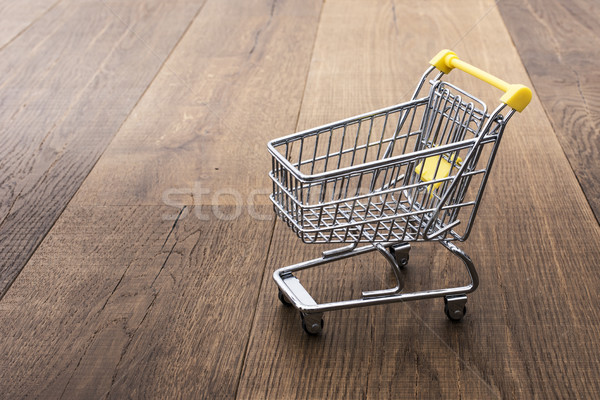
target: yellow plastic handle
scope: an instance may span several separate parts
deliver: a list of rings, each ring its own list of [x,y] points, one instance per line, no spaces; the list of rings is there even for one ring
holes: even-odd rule
[[[456,54],[449,50],[441,50],[429,63],[445,74],[448,74],[452,69],[457,68],[476,77],[481,80],[505,92],[499,100],[519,112],[523,111],[529,103],[532,97],[532,91],[527,87],[520,84],[510,84],[464,61],[460,60]]]

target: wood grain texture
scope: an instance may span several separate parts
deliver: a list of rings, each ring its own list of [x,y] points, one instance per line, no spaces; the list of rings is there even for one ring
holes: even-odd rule
[[[245,149],[225,126],[234,122],[228,119],[216,123],[214,114],[197,114],[190,104],[194,104],[194,93],[207,94],[204,88],[211,84],[228,101],[246,105],[234,116],[250,127],[265,106],[265,100],[253,92],[259,84],[265,97],[284,95],[284,89],[294,87],[282,102],[271,102],[272,124],[283,129],[294,130],[319,19],[321,3],[257,1],[250,3],[211,1],[204,7],[170,58],[186,68],[182,73],[167,63],[121,130],[106,157],[123,156],[117,174],[110,162],[98,162],[94,172],[112,182],[106,195],[90,184],[80,188],[77,197],[92,203],[71,202],[1,303],[3,336],[12,338],[3,344],[3,351],[0,391],[9,397],[124,398],[234,398],[262,279],[274,221],[270,208],[247,204],[209,204],[206,209],[160,205],[163,199],[146,195],[162,166],[169,177],[182,175],[185,180],[199,179],[189,165],[202,165],[192,150],[200,149],[207,154],[237,148],[245,155],[253,149]],[[264,170],[252,169],[235,154],[225,152],[220,154],[238,170],[227,172],[239,177],[243,187],[248,172],[253,180],[263,179]],[[250,147],[263,150],[266,140],[254,143],[253,132],[244,130]],[[198,133],[198,126],[213,124],[214,136]],[[182,115],[191,115],[195,119],[171,131],[171,124],[180,124]],[[196,76],[196,67],[215,74]],[[156,183],[170,188],[172,184],[167,178]],[[268,165],[268,159],[263,151],[259,161]],[[228,146],[215,145],[221,136]],[[131,187],[139,189],[139,196],[131,195]],[[155,148],[156,135],[165,135]],[[143,205],[133,205],[141,199],[150,199]],[[288,73],[275,79],[284,67]],[[241,92],[247,99],[237,100]],[[44,293],[36,289],[43,283]]]
[[[127,3],[107,1],[68,1],[64,0],[47,12],[0,52],[0,101],[3,111],[0,117],[0,169],[0,248],[3,254],[0,264],[0,297],[4,293],[76,191],[145,90],[203,3],[182,0],[168,3],[157,1]]]
[[[535,0],[520,1],[508,0],[499,2],[498,6],[548,117],[594,213],[597,221],[600,221],[600,127],[600,75],[596,61],[600,53],[600,27],[597,22],[600,17],[600,8],[596,2],[583,0],[568,1],[562,0],[543,1]]]
[[[599,260],[600,229],[537,96],[524,112],[509,122],[471,238],[461,245],[480,268],[481,287],[469,297],[468,314],[459,325],[446,320],[441,299],[342,311],[325,315],[325,332],[316,338],[302,333],[297,312],[280,306],[271,276],[274,269],[318,256],[325,246],[303,246],[285,224],[275,221],[256,190],[268,186],[269,157],[264,143],[280,135],[406,100],[432,55],[445,46],[454,49],[462,58],[511,82],[531,84],[493,0],[455,3],[439,0],[425,2],[337,0],[320,2],[208,0],[157,76],[0,304],[0,391],[6,398],[277,398],[593,398],[600,389]],[[389,285],[391,277],[381,256],[373,254],[298,275],[319,301],[344,298]],[[464,283],[460,263],[438,244],[415,244],[406,272],[407,290]],[[456,71],[449,80],[493,104],[500,92]],[[38,197],[12,207],[23,215],[44,203]],[[14,235],[15,244],[30,246],[30,235]],[[63,170],[64,177],[77,176],[78,167]],[[5,49],[27,37],[28,29]],[[122,77],[124,84],[136,78],[135,74]],[[151,31],[158,38],[166,25]],[[27,228],[27,218],[14,225]],[[51,157],[37,155],[35,163]]]
[[[235,220],[225,221],[214,218],[209,223],[188,218],[182,228],[174,233],[175,246],[173,252],[177,255],[164,264],[165,273],[153,283],[159,293],[148,315],[140,326],[139,334],[133,336],[130,344],[123,351],[120,364],[114,373],[114,380],[109,397],[117,399],[130,396],[144,398],[234,398],[248,338],[266,259],[265,247],[269,247],[273,221],[257,222],[246,214]],[[93,374],[97,368],[93,364],[96,359],[92,354],[89,368],[82,368],[82,374]],[[135,287],[127,282],[123,287],[128,294]]]
[[[29,26],[42,16],[49,10],[62,0],[25,0],[16,2],[9,0],[4,0],[0,2],[0,15],[2,19],[0,26],[0,49],[16,38],[21,33],[26,30]]]
[[[139,324],[152,297],[152,288],[148,287],[136,297],[104,326],[93,325],[111,300],[119,282],[129,268],[140,269],[156,276],[173,246],[167,239],[173,223],[156,217],[160,210],[107,208],[95,210],[79,208],[65,211],[53,229],[52,234],[47,237],[2,302],[2,333],[4,338],[2,356],[2,391],[8,398],[29,397],[59,398],[97,335],[114,327],[121,327],[121,332],[112,331],[115,342],[127,340],[127,329],[134,330]],[[112,355],[107,349],[96,360],[102,367],[94,377],[98,390],[108,390],[112,374],[106,367],[117,364],[120,351]],[[126,316],[137,316],[128,326]],[[137,243],[137,249],[130,248],[133,242]]]
[[[174,54],[167,62],[148,94],[144,97],[86,181],[85,185],[73,200],[77,204],[167,204],[177,207],[194,204],[270,204],[267,196],[271,186],[267,173],[271,164],[264,151],[267,141],[295,130],[321,5],[314,1],[302,5],[294,1],[268,2],[258,0],[249,2],[229,1],[208,3]]]
[[[600,362],[596,357],[600,344],[597,304],[600,280],[594,271],[599,255],[600,231],[537,98],[528,108],[509,123],[472,236],[463,246],[479,267],[481,286],[470,298],[467,318],[460,324],[449,323],[443,313],[441,301],[426,301],[325,314],[325,333],[314,339],[302,334],[297,313],[280,306],[270,274],[276,268],[319,256],[319,247],[300,245],[284,224],[277,223],[239,391],[239,398],[506,398],[591,397],[598,389]],[[432,54],[445,47],[453,48],[462,58],[509,81],[531,84],[493,2],[464,2],[459,6],[445,2],[409,3],[328,1],[324,7],[298,128],[302,129],[402,100],[399,94],[408,93]],[[378,288],[385,280],[377,271],[386,262],[368,257],[300,274],[300,278],[319,301],[357,296],[361,290]],[[406,276],[414,286],[430,288],[448,283],[456,273],[457,261],[441,249],[416,244]],[[493,104],[498,102],[499,92],[455,71],[449,79]],[[399,81],[406,76],[412,76],[406,88]],[[412,40],[420,42],[421,46],[410,46]]]
[[[169,207],[83,207],[69,206],[1,303],[0,330],[3,338],[1,355],[0,386],[3,397],[68,398],[169,398],[230,397],[234,395],[265,262],[264,246],[269,244],[273,221],[256,222],[246,214],[234,221],[226,221],[213,217],[208,221],[200,221],[190,215],[173,222],[161,217]]]

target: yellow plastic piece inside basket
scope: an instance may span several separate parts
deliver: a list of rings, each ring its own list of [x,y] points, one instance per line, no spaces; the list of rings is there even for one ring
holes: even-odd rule
[[[447,178],[450,174],[452,167],[452,162],[450,162],[442,155],[438,156],[432,156],[427,158],[415,167],[415,171],[423,182],[427,182]],[[433,184],[428,187],[430,194],[430,198],[433,197],[433,189],[437,189],[442,183],[441,181]],[[462,160],[460,157],[456,156],[456,160],[453,167],[460,167]],[[453,156],[450,160],[454,160]]]

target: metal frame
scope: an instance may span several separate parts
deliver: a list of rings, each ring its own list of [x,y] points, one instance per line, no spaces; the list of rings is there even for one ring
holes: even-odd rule
[[[418,97],[434,67],[426,69],[410,101],[277,139],[267,144],[274,164],[271,173],[274,210],[305,243],[351,243],[341,248],[324,252],[321,257],[279,269],[272,275],[280,290],[279,300],[300,310],[303,328],[309,333],[317,335],[323,328],[323,313],[341,309],[440,297],[444,298],[446,315],[452,320],[460,320],[466,312],[466,295],[476,290],[479,282],[474,263],[453,241],[464,241],[469,236],[505,126],[516,110],[511,108],[503,115],[506,105],[502,103],[489,115],[485,103],[442,79],[444,74],[440,72],[430,81],[431,87],[427,97]],[[321,304],[317,304],[293,273],[373,251],[378,251],[388,261],[398,284],[392,288],[362,293],[362,298]],[[408,262],[411,242],[437,241],[463,262],[471,279],[469,285],[404,293],[400,271]],[[425,180],[415,171],[429,159],[437,160],[433,180]],[[443,159],[449,166],[449,175],[437,177]],[[469,189],[474,178],[480,180],[477,190]],[[464,224],[461,211],[471,209]],[[489,153],[482,160],[483,148],[489,148]],[[462,223],[462,232],[456,229]]]
[[[448,316],[454,320],[460,320],[465,313],[458,313],[454,310],[462,311],[466,302],[466,295],[476,290],[479,284],[478,274],[472,261],[469,256],[451,242],[445,241],[439,241],[442,245],[463,261],[471,281],[468,285],[455,287],[420,291],[409,293],[402,293],[403,283],[399,270],[404,266],[394,253],[398,254],[396,249],[404,248],[400,255],[408,260],[409,245],[405,243],[391,245],[387,248],[379,244],[369,245],[347,250],[346,252],[329,255],[325,253],[322,257],[278,269],[274,272],[273,277],[281,292],[280,299],[285,303],[292,305],[301,312],[305,329],[310,333],[316,334],[322,330],[322,318],[324,312],[381,304],[444,297],[446,304],[451,303],[453,307],[452,314]],[[375,251],[379,251],[389,263],[397,280],[397,284],[394,288],[361,293],[363,298],[329,303],[318,304],[292,273],[351,257]]]

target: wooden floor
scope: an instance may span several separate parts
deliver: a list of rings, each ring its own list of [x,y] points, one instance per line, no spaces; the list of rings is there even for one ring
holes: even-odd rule
[[[380,1],[156,0],[0,0],[0,393],[2,398],[236,398],[243,399],[346,398],[593,398],[600,390],[600,148],[599,9],[593,0]],[[326,313],[324,333],[313,338],[303,333],[297,313],[280,305],[271,275],[276,268],[318,256],[322,247],[301,244],[284,223],[275,220],[268,200],[270,159],[266,147],[268,140],[306,128],[407,100],[431,56],[448,47],[465,59],[507,80],[534,88],[533,102],[507,128],[471,237],[463,246],[479,268],[481,287],[469,297],[467,317],[460,323],[448,322],[440,299]],[[382,258],[369,255],[301,275],[318,299],[337,299],[384,284],[389,278]],[[438,244],[414,245],[405,278],[415,287],[440,286],[463,277],[456,260]],[[450,78],[468,90],[494,100],[499,92],[456,71]]]

